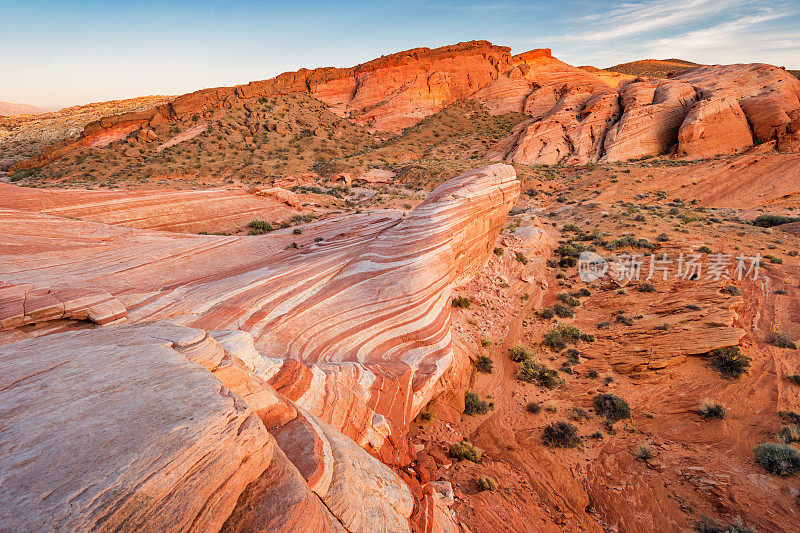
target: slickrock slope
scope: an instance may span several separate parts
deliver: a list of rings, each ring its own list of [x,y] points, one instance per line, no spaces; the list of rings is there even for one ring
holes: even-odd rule
[[[272,222],[290,218],[303,210],[293,193],[279,188],[248,191],[241,189],[171,190],[93,191],[75,189],[35,189],[18,187],[10,184],[0,183],[0,208],[22,210],[56,216],[137,228],[182,232],[219,231],[241,227],[256,219]]]
[[[2,208],[0,211],[1,280],[13,286],[49,287],[56,283],[74,290],[104,291],[124,305],[130,325],[86,331],[82,317],[42,316],[32,325],[0,332],[3,362],[21,361],[0,390],[0,404],[12,414],[24,400],[28,410],[16,415],[38,420],[32,439],[51,431],[56,420],[67,419],[68,432],[79,434],[85,422],[101,434],[110,421],[135,434],[150,418],[125,424],[139,410],[155,415],[177,402],[186,407],[132,437],[121,433],[104,452],[126,461],[127,455],[144,457],[116,484],[114,474],[122,467],[108,461],[108,473],[77,463],[73,472],[84,472],[64,480],[69,488],[61,499],[18,501],[18,516],[61,512],[75,493],[87,504],[65,527],[109,527],[149,520],[150,512],[164,520],[176,513],[185,521],[163,526],[175,528],[292,530],[300,521],[295,512],[312,515],[333,531],[406,531],[414,505],[412,495],[396,475],[366,452],[390,464],[408,465],[415,453],[403,436],[415,414],[439,391],[437,381],[455,365],[450,331],[451,289],[471,277],[492,254],[494,241],[519,193],[519,183],[511,166],[494,165],[446,181],[409,215],[346,217],[307,226],[301,238],[283,229],[261,237],[217,237],[170,234],[63,219],[44,214]],[[3,465],[12,465],[16,476],[40,478],[30,473],[52,468],[40,461],[29,461],[25,448],[4,448]],[[91,431],[80,439],[66,439],[57,454],[73,455],[76,462],[91,461],[96,449]],[[50,400],[37,396],[43,380],[54,387],[67,380],[61,410],[41,415]],[[15,483],[0,495],[5,502],[54,482]],[[85,401],[94,390],[77,377],[102,367],[88,383],[104,383],[103,404]],[[239,468],[226,474],[222,467],[206,480],[207,462],[194,468],[198,461],[236,464]],[[118,416],[112,413],[129,404],[114,395],[138,395],[138,408]],[[134,488],[141,483],[153,488],[153,500],[143,503]],[[165,470],[158,458],[185,457],[176,471]],[[160,396],[162,388],[152,381],[176,382],[169,395]],[[197,428],[207,425],[218,430],[197,436]],[[192,413],[191,406],[204,404],[206,415]],[[164,433],[187,447],[162,441]],[[172,426],[196,437],[170,432]],[[311,491],[326,503],[321,509]],[[181,356],[205,369],[181,361]],[[185,398],[195,388],[198,397]],[[47,438],[39,446],[54,446]]]
[[[132,531],[144,527],[162,531],[193,531],[236,530],[295,531],[300,527],[321,531],[406,531],[414,500],[402,481],[389,469],[321,420],[314,423],[317,431],[288,444],[289,451],[304,444],[303,438],[321,438],[333,453],[319,459],[330,475],[325,490],[309,485],[264,425],[294,416],[315,420],[313,416],[299,413],[250,371],[246,364],[203,331],[178,326],[164,321],[39,337],[4,347],[0,352],[8,370],[0,381],[0,411],[7,426],[1,438],[0,466],[4,474],[0,502],[6,511],[0,519],[1,529],[50,529]]]

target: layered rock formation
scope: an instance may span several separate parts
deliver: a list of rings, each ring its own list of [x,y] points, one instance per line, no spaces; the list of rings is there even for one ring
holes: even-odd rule
[[[33,211],[58,217],[71,218],[137,228],[181,232],[215,231],[233,229],[243,226],[256,219],[272,222],[289,219],[304,210],[300,202],[292,192],[279,188],[179,190],[91,191],[76,189],[59,189],[53,190],[25,188],[0,182],[0,209],[11,209]]]
[[[547,98],[547,106],[528,121],[521,123],[511,135],[497,144],[492,153],[494,157],[527,164],[610,162],[674,153],[681,157],[694,159],[735,152],[750,147],[753,143],[774,140],[787,146],[791,146],[797,136],[800,113],[800,82],[782,69],[763,64],[702,66],[686,70],[668,79],[636,80],[625,83],[616,91],[603,86],[574,83],[565,84],[555,98]]]
[[[15,169],[39,167],[78,150],[102,146],[132,136],[142,142],[157,142],[159,150],[192,139],[203,131],[203,126],[219,120],[221,110],[253,105],[269,97],[302,93],[325,104],[334,114],[373,129],[396,133],[460,99],[469,98],[483,103],[494,113],[524,112],[532,117],[492,150],[494,158],[528,164],[577,163],[620,160],[675,153],[681,157],[698,158],[745,149],[754,143],[777,139],[781,150],[800,144],[800,81],[783,69],[763,64],[693,66],[686,64],[669,78],[644,79],[606,70],[572,67],[552,57],[549,49],[539,49],[512,56],[509,48],[478,40],[435,49],[419,48],[387,56],[350,68],[303,69],[245,85],[201,90],[148,109],[106,117],[86,125],[79,139],[49,145],[37,158],[16,164]],[[243,140],[255,134],[262,124],[251,124],[243,127]],[[169,134],[174,124],[192,125],[176,134]]]
[[[16,368],[0,384],[0,408],[10,416],[36,420],[21,437],[21,423],[13,423],[3,439],[32,439],[28,446],[3,446],[0,461],[15,481],[0,488],[0,502],[14,509],[12,527],[35,516],[40,525],[84,529],[107,529],[146,523],[170,530],[259,529],[289,532],[306,518],[332,531],[407,531],[414,501],[403,481],[364,450],[390,464],[406,465],[415,453],[403,437],[410,421],[439,390],[439,380],[454,364],[450,324],[451,287],[471,277],[486,261],[520,187],[511,166],[495,165],[447,181],[406,217],[373,215],[309,225],[296,249],[286,245],[299,238],[286,230],[259,237],[188,236],[128,229],[8,209],[0,210],[2,280],[11,287],[64,285],[72,290],[106,294],[126,309],[130,325],[76,332],[92,316],[56,314],[27,317],[28,328],[0,332],[0,344],[35,337],[2,347],[3,360]],[[47,463],[59,456],[71,457],[65,469]],[[59,396],[59,409],[46,412],[53,395]],[[62,486],[58,494],[45,499],[46,487]]]

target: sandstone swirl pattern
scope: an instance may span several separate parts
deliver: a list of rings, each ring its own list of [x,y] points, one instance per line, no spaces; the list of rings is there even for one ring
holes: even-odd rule
[[[240,529],[293,530],[299,513],[308,514],[321,529],[373,532],[376,523],[390,531],[407,530],[414,499],[400,478],[353,443],[389,463],[402,464],[410,455],[401,431],[436,391],[436,383],[454,364],[450,330],[451,288],[482,268],[520,188],[512,167],[496,164],[447,181],[408,215],[346,217],[308,226],[297,249],[287,246],[300,238],[284,230],[262,237],[225,237],[180,235],[110,226],[8,209],[0,210],[0,243],[3,286],[47,293],[49,286],[106,295],[124,307],[129,325],[113,325],[91,331],[68,331],[89,325],[60,314],[18,330],[19,320],[0,332],[4,364],[16,367],[0,381],[0,407],[5,421],[14,417],[35,420],[34,424],[11,423],[2,438],[1,469],[20,480],[48,473],[48,479],[2,485],[0,503],[14,505],[15,516],[41,515],[45,526],[112,529],[122,521],[149,520],[148,509],[159,515],[193,516],[191,523],[168,523],[163,529],[220,529]],[[144,460],[93,468],[93,454],[116,454],[118,445]],[[237,466],[225,480],[205,479],[207,460]],[[189,409],[158,417],[166,402],[203,406],[203,417]],[[76,465],[67,471],[45,463],[60,454],[75,457]],[[157,460],[176,460],[174,476],[164,473]],[[66,487],[57,497],[48,496],[42,483]],[[57,424],[77,440],[59,444]],[[124,398],[135,395],[140,405],[131,413]],[[37,447],[60,446],[53,454],[36,454]],[[81,510],[68,519],[60,515],[71,505]],[[48,411],[53,397],[62,404],[58,413]],[[137,503],[147,482],[151,499]],[[11,446],[18,439],[31,440],[31,446]],[[174,440],[174,430],[195,437]],[[200,432],[201,425],[218,428],[206,435]],[[19,486],[34,499],[20,499]],[[22,291],[22,310],[31,309]]]

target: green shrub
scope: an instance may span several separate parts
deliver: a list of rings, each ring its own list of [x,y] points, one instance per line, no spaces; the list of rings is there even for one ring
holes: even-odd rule
[[[490,374],[493,373],[493,362],[490,356],[483,355],[479,355],[475,362],[475,365],[478,372]]]
[[[35,173],[36,169],[22,169],[13,171],[9,175],[9,182],[16,182],[29,177]]]
[[[498,257],[502,256],[504,252],[504,248],[500,247],[495,247],[493,250],[494,255]]]
[[[534,383],[539,386],[548,389],[554,388],[564,382],[558,376],[558,371],[549,368],[545,365],[534,361],[531,359],[526,359],[521,362],[516,375],[517,379],[529,383]]]
[[[598,371],[596,370],[591,370],[587,373],[587,377],[591,378],[592,379],[596,379],[599,375]]]
[[[800,467],[800,451],[788,444],[776,443],[763,443],[756,447],[754,451],[756,461],[769,472],[781,476],[787,476],[795,473]]]
[[[452,458],[459,460],[468,460],[472,462],[481,462],[482,451],[471,443],[469,443],[465,437],[462,441],[457,442],[451,445],[448,451],[448,455]]]
[[[597,324],[597,329],[608,329],[610,328],[611,322],[607,321],[602,321]]]
[[[492,477],[483,475],[479,475],[476,479],[476,483],[481,491],[492,491],[496,490],[497,486],[496,480]]]
[[[555,311],[550,307],[546,307],[536,312],[537,316],[544,319],[550,319],[554,318],[555,314]]]
[[[460,309],[468,309],[471,305],[471,301],[469,298],[461,296],[457,296],[452,298],[452,307]]]
[[[490,339],[483,337],[480,342],[482,347],[487,348],[493,345],[493,341],[490,340]]]
[[[573,344],[581,341],[590,342],[594,342],[594,336],[580,331],[578,328],[572,325],[565,325],[561,324],[546,332],[543,339],[542,344],[554,350],[559,351],[565,348],[567,344]]]
[[[294,228],[293,230],[293,234],[297,235],[302,234],[302,229],[298,228]]]
[[[257,220],[252,220],[248,225],[249,230],[248,235],[259,235],[270,232],[274,230],[273,226],[269,223],[265,221]]]
[[[778,332],[774,332],[768,337],[768,342],[773,345],[780,348],[791,349],[797,349],[796,343],[790,339],[787,335]]]
[[[566,350],[565,355],[566,360],[571,364],[580,364],[580,352],[577,350],[571,348],[571,349]]]
[[[740,290],[734,285],[728,285],[722,289],[722,293],[723,292],[732,296],[737,296],[741,294]]]
[[[535,402],[531,401],[533,402],[528,402],[526,405],[526,410],[531,413],[536,414],[540,413],[542,408],[540,403],[539,402]]]
[[[489,404],[481,399],[478,394],[472,391],[465,391],[465,403],[464,414],[471,416],[473,416],[487,413],[489,409]]]
[[[562,293],[557,296],[559,300],[572,307],[576,307],[580,305],[580,300],[577,298],[567,293]]]
[[[697,249],[697,251],[698,253],[709,254],[713,253],[712,249],[709,247],[705,245],[704,245]]]
[[[428,422],[433,420],[434,418],[434,414],[428,411],[423,411],[420,415],[421,420]]]
[[[700,533],[757,533],[755,528],[745,525],[740,517],[735,517],[732,523],[728,525],[721,524],[716,521],[706,517],[702,517],[701,522],[697,524],[696,530]]]
[[[542,438],[545,444],[550,447],[567,448],[573,448],[581,445],[581,441],[577,434],[577,427],[569,422],[562,421],[552,423],[545,427]]]
[[[752,224],[759,227],[772,227],[793,222],[799,222],[800,218],[789,217],[771,214],[762,214],[753,220]]]
[[[526,347],[521,345],[517,345],[509,349],[509,351],[511,358],[514,362],[522,362],[526,360],[532,359],[534,355],[534,351]]]
[[[595,396],[593,402],[597,413],[613,424],[613,423],[623,419],[630,418],[630,408],[626,401],[618,396],[610,393],[603,393]]]
[[[731,379],[736,379],[748,371],[752,359],[741,353],[738,346],[729,346],[713,350],[709,352],[712,367],[719,372],[725,377]]]
[[[573,310],[568,306],[563,305],[559,304],[555,304],[552,306],[552,310],[557,317],[562,318],[573,318],[574,314]]]
[[[522,263],[523,265],[527,265],[529,260],[526,257],[523,252],[519,251],[518,251],[516,252],[515,253],[515,257],[516,261]]]
[[[657,241],[660,242],[667,242],[670,240],[668,234],[664,233],[660,233],[656,238]]]
[[[581,232],[580,228],[576,225],[571,223],[568,223],[563,226],[562,231],[565,232],[570,232],[581,233]]]
[[[726,415],[725,408],[721,404],[712,402],[711,400],[704,400],[698,410],[698,414],[705,419],[724,419]]]
[[[791,425],[781,429],[777,436],[778,440],[782,443],[787,444],[795,442],[800,442],[800,425],[796,424]]]

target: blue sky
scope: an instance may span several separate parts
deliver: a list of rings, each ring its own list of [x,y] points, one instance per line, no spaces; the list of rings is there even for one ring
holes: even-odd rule
[[[54,107],[153,94],[179,94],[206,87],[244,83],[302,67],[350,66],[382,55],[418,46],[437,46],[481,38],[512,47],[514,53],[540,47],[551,47],[555,56],[571,64],[604,67],[635,59],[674,57],[709,63],[764,62],[800,69],[800,3],[796,0],[635,0],[600,2],[587,0],[450,2],[446,0],[375,3],[341,0],[337,2],[207,1],[140,1],[0,0],[0,100]]]

